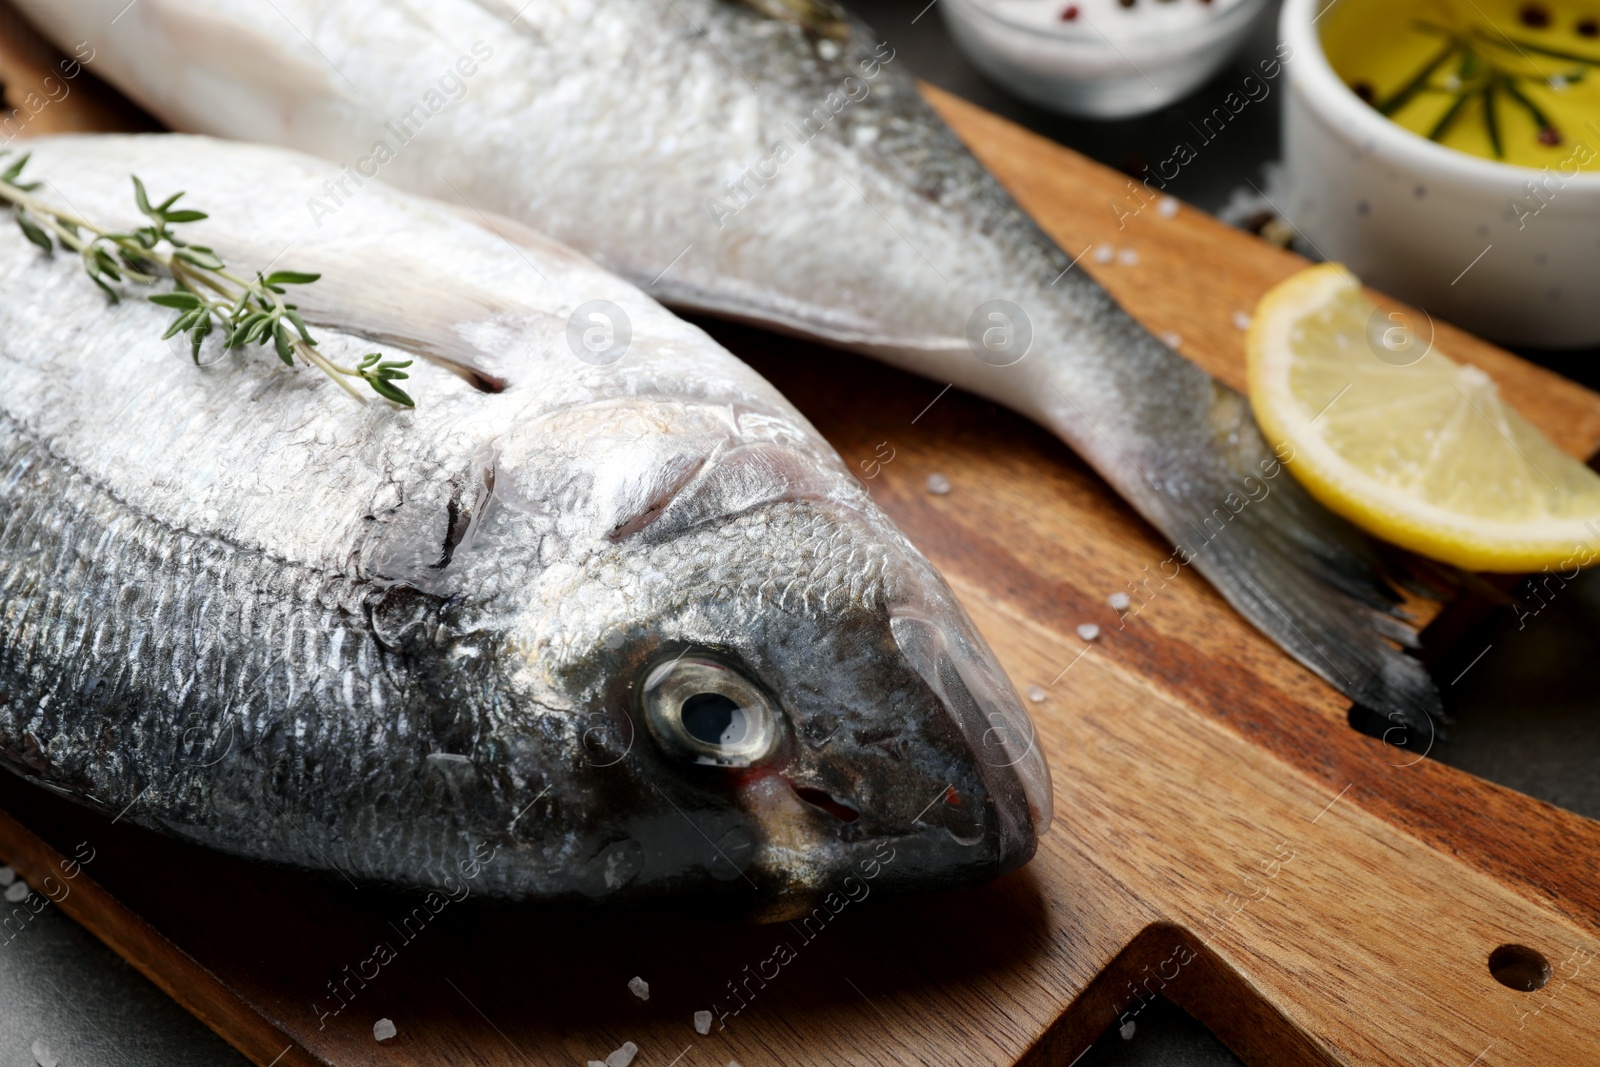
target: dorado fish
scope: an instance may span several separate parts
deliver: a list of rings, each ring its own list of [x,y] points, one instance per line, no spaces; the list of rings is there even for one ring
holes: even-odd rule
[[[173,315],[129,286],[113,305],[90,282],[77,255],[46,256],[13,225],[0,228],[0,761],[29,779],[123,819],[236,854],[375,882],[545,900],[707,895],[770,918],[796,913],[852,876],[895,889],[976,884],[1027,861],[1051,816],[1049,775],[1026,711],[945,583],[878,509],[818,433],[769,384],[694,327],[575,253],[517,225],[378,186],[319,226],[305,215],[301,190],[337,175],[337,167],[284,150],[175,135],[53,138],[31,144],[36,195],[112,228],[140,222],[128,176],[213,215],[184,228],[227,262],[322,273],[297,305],[331,364],[421,356],[408,383],[419,405],[354,404],[320,374],[283,367],[269,349],[192,348],[160,339]],[[603,348],[589,342],[587,308],[601,308],[613,327]]]
[[[1053,429],[1174,546],[1170,565],[1196,568],[1252,623],[1351,699],[1423,730],[1439,699],[1422,665],[1395,646],[1416,644],[1371,544],[1292,483],[1256,427],[1246,402],[1139,326],[1022,212],[925,103],[892,45],[824,0],[145,0],[22,0],[20,6],[51,36],[173,128],[292,146],[342,164],[340,174],[300,190],[306,216],[327,223],[384,181],[470,208],[509,215],[587,254],[668,303],[819,339],[991,398]]]

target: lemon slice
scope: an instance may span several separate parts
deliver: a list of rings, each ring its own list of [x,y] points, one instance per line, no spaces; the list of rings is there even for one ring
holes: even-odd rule
[[[1373,534],[1435,559],[1478,571],[1519,572],[1580,567],[1600,557],[1600,476],[1563,452],[1502,400],[1493,379],[1477,367],[1456,363],[1432,348],[1429,325],[1413,330],[1399,314],[1384,315],[1362,292],[1357,279],[1341,266],[1328,264],[1306,269],[1276,286],[1262,299],[1247,336],[1250,400],[1259,424],[1295,476],[1323,504]]]

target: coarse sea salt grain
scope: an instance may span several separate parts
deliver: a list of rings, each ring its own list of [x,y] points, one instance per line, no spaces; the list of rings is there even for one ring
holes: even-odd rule
[[[0,886],[8,887],[16,881],[17,875],[13,868],[9,866],[0,866]]]
[[[642,977],[634,976],[627,984],[630,991],[641,1000],[648,1001],[650,996],[650,988],[648,983]]]
[[[1162,341],[1175,351],[1180,348],[1182,344],[1182,338],[1180,334],[1172,331],[1168,331],[1162,334]]]
[[[1046,698],[1046,692],[1041,686],[1033,685],[1027,691],[1027,696],[1030,701],[1034,703],[1042,703]]]
[[[378,1020],[373,1026],[373,1035],[376,1041],[384,1041],[393,1038],[397,1035],[397,1027],[391,1019],[386,1017]]]
[[[608,1055],[605,1061],[605,1067],[627,1067],[633,1060],[639,1050],[635,1043],[628,1041],[619,1048]]]
[[[1243,311],[1235,311],[1233,314],[1233,323],[1239,330],[1247,330],[1251,327],[1252,316]]]
[[[1089,623],[1077,625],[1076,631],[1079,637],[1085,641],[1095,641],[1100,634],[1100,629],[1097,624]]]
[[[1095,248],[1093,255],[1094,260],[1098,263],[1107,264],[1111,262],[1115,255],[1115,250],[1113,246],[1109,244],[1101,244]]]
[[[933,473],[928,476],[926,483],[926,489],[930,494],[939,495],[946,495],[950,493],[952,486],[948,478],[940,473]]]
[[[31,888],[24,882],[18,881],[6,888],[3,898],[10,903],[19,903],[24,901],[31,895]]]
[[[1118,262],[1124,265],[1130,266],[1137,265],[1140,260],[1139,254],[1133,248],[1126,248],[1119,251],[1117,255]]]
[[[698,1034],[705,1035],[709,1034],[713,1019],[712,1012],[705,1010],[695,1012],[693,1018],[694,1028]]]
[[[1178,214],[1180,207],[1180,203],[1176,198],[1169,196],[1165,196],[1158,202],[1157,211],[1160,216],[1166,218],[1172,218]]]
[[[1131,605],[1131,600],[1127,593],[1121,592],[1116,592],[1109,595],[1107,599],[1109,606],[1119,613],[1127,611]]]
[[[58,1060],[52,1052],[49,1045],[42,1039],[35,1039],[31,1045],[31,1052],[38,1067],[57,1067]]]

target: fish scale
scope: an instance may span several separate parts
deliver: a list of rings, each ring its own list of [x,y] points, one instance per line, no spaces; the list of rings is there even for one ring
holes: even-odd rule
[[[30,165],[53,195],[108,225],[127,225],[130,172],[156,190],[183,189],[214,216],[192,230],[231,263],[273,251],[329,274],[299,297],[329,358],[412,357],[416,410],[353,403],[328,380],[257,350],[198,367],[158,338],[171,314],[130,293],[109,305],[70,256],[45,257],[9,228],[0,237],[0,532],[5,598],[0,607],[0,765],[125,820],[247,857],[401,887],[475,891],[522,899],[615,899],[702,894],[769,919],[796,913],[890,842],[899,858],[881,885],[902,890],[973,884],[1024,862],[1049,819],[1049,777],[1018,699],[943,581],[875,506],[816,431],[766,383],[699,331],[569,251],[519,229],[376,186],[325,226],[306,217],[293,177],[314,182],[335,169],[289,152],[175,136],[42,139]],[[747,769],[689,760],[648,680],[692,657],[745,681],[743,714],[770,721],[775,742]],[[632,346],[613,367],[587,364],[552,324],[598,298],[632,323]],[[927,804],[949,781],[981,816],[976,838]],[[820,730],[832,723],[868,724],[902,743],[890,754]],[[852,823],[804,799],[808,790],[861,809]],[[708,842],[739,840],[737,868]],[[725,682],[694,667],[707,696]]]
[[[58,560],[54,573],[41,576],[38,564],[23,559],[16,566],[34,576],[33,593],[8,587],[7,623],[19,637],[6,646],[12,693],[26,692],[18,684],[47,670],[65,683],[75,679],[110,680],[100,691],[106,698],[146,677],[176,698],[177,722],[137,721],[128,729],[181,749],[183,733],[237,722],[246,732],[258,720],[248,687],[276,666],[284,683],[261,689],[289,704],[312,704],[294,676],[298,664],[319,660],[318,636],[328,631],[318,623],[327,614],[319,595],[331,579],[307,575],[216,542],[205,542],[146,517],[133,516],[100,487],[59,461],[5,420],[9,431],[3,461],[36,471],[33,485],[18,485],[4,497],[7,512],[47,547],[41,556]],[[241,614],[265,614],[264,637],[297,626],[302,638],[289,644],[295,653],[267,662],[238,659],[248,649],[205,638],[234,619],[211,617],[236,606]],[[90,644],[81,638],[131,615],[145,620],[131,647],[103,637]],[[27,703],[12,701],[13,730],[51,736],[69,727],[53,718],[25,718]],[[70,706],[68,693],[35,683],[35,701],[61,709]],[[83,544],[120,525],[111,553],[86,551]],[[105,799],[127,791],[115,783],[95,781],[88,791]],[[41,619],[49,625],[51,637],[29,640],[29,621]],[[87,562],[103,573],[99,583],[74,575]],[[344,669],[317,672],[318,679],[335,680],[349,676]],[[94,715],[84,714],[81,728],[99,725]],[[92,766],[69,769],[94,779]],[[124,676],[117,677],[124,653],[129,653]],[[48,502],[27,513],[28,502]],[[36,604],[39,593],[54,604]],[[69,601],[69,589],[85,592]],[[65,639],[76,628],[79,640]],[[383,675],[367,675],[379,685]]]
[[[117,808],[141,795],[143,773],[107,776],[92,758],[101,707],[78,707],[76,721],[61,718],[73,707],[67,695],[37,683],[44,671],[59,679],[99,675],[127,653],[133,686],[144,676],[171,698],[121,722],[115,750],[139,755],[174,780],[143,800],[164,824],[184,824],[184,836],[207,841],[213,834],[206,809],[219,801],[240,805],[250,822],[219,828],[237,850],[315,867],[320,860],[283,825],[276,835],[250,788],[285,766],[304,776],[307,753],[314,753],[307,795],[331,788],[323,777],[343,770],[331,757],[352,750],[342,733],[347,720],[316,715],[327,694],[307,688],[361,678],[379,694],[387,687],[387,672],[363,670],[350,654],[328,663],[324,648],[329,584],[351,584],[189,534],[120,507],[101,486],[54,459],[10,425],[5,468],[35,471],[34,485],[8,478],[7,517],[29,539],[56,540],[57,551],[40,554],[60,561],[46,584],[34,563],[19,561],[47,603],[8,588],[8,627],[15,636],[5,647],[10,737],[40,737],[53,756],[48,780]],[[104,583],[138,598],[105,607],[105,615],[138,616],[148,624],[129,646],[110,647],[90,659],[63,637],[75,623],[86,627],[100,604],[87,595],[68,605],[63,588],[84,588],[67,568],[86,559],[74,533],[123,526],[110,557]],[[202,788],[203,804],[184,803],[195,769],[187,741],[191,732],[231,740],[236,727],[241,749],[256,751],[279,737],[278,765],[230,768],[237,777],[216,782],[230,791]],[[214,645],[209,656],[195,643],[215,625],[201,608],[207,604],[236,605],[242,615],[262,618],[262,647]],[[12,500],[51,503],[30,516],[13,511]],[[407,870],[379,868],[374,874],[403,882]],[[284,652],[265,659],[265,650],[278,640],[287,644]],[[347,790],[331,789],[344,802],[361,802]],[[376,643],[368,636],[360,651],[370,657]],[[393,710],[404,703],[396,693],[387,703]],[[350,593],[342,589],[331,599],[348,601]],[[246,688],[266,696],[264,705]]]

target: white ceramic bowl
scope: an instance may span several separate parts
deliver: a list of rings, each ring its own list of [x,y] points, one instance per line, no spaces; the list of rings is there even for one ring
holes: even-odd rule
[[[1285,0],[1280,23],[1281,38],[1291,47],[1283,126],[1288,194],[1283,210],[1320,256],[1344,263],[1368,284],[1481,335],[1504,343],[1545,348],[1576,348],[1600,345],[1600,174],[1586,173],[1547,179],[1545,171],[1478,158],[1437,144],[1384,118],[1346,87],[1326,60],[1314,21],[1330,0]],[[1600,153],[1599,122],[1571,139]],[[1546,182],[1542,198],[1530,191],[1533,182]]]
[[[1045,28],[1014,21],[973,0],[942,0],[939,7],[955,42],[984,73],[1025,100],[1067,114],[1104,119],[1128,117],[1156,110],[1203,84],[1232,58],[1264,5],[1264,0],[1242,0],[1197,26],[1179,31],[1159,32],[1113,41],[1082,21]]]

